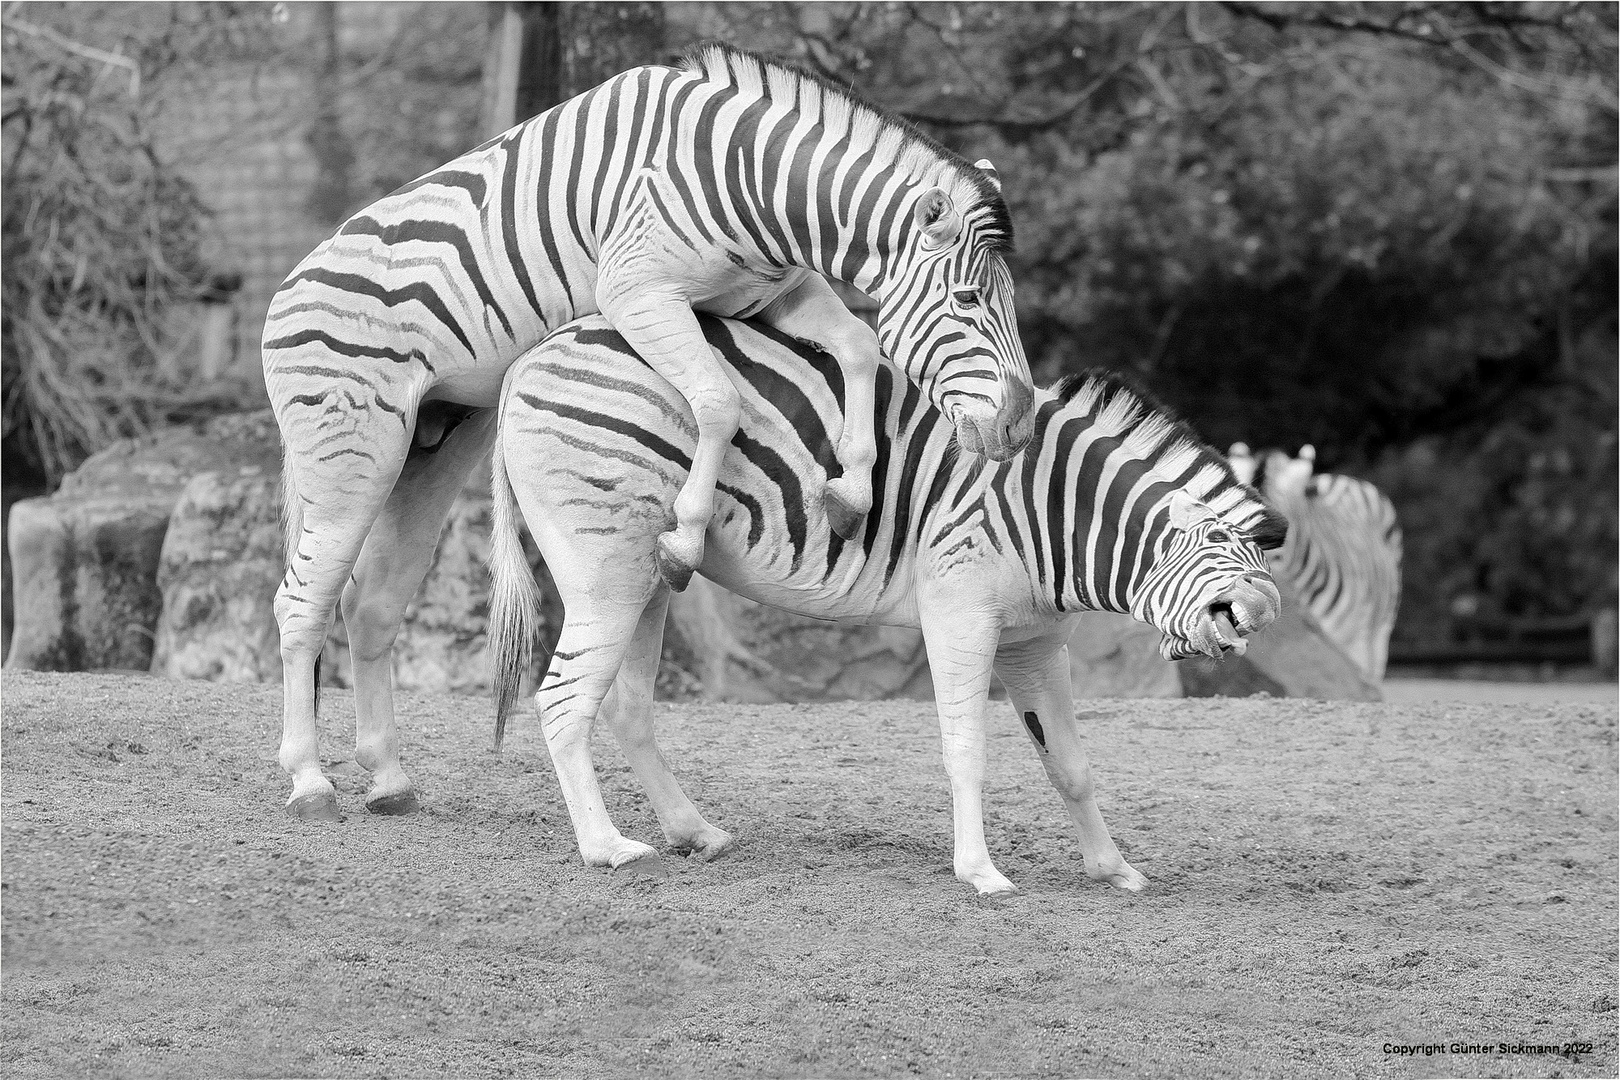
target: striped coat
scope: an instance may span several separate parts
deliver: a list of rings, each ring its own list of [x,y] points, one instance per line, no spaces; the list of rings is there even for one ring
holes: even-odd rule
[[[705,319],[706,340],[737,376],[745,417],[719,475],[720,502],[701,572],[754,599],[820,618],[921,626],[929,650],[956,813],[956,873],[983,893],[1011,889],[985,850],[980,808],[986,698],[992,670],[999,674],[1079,828],[1089,874],[1124,888],[1140,888],[1143,879],[1120,856],[1095,806],[1070,696],[1066,642],[1078,611],[1127,611],[1163,630],[1162,654],[1171,659],[1241,648],[1278,613],[1279,602],[1260,549],[1282,542],[1284,524],[1215,454],[1112,377],[1092,376],[1037,393],[1034,438],[1021,456],[999,464],[958,454],[950,427],[915,389],[882,368],[878,381],[873,507],[860,534],[846,540],[831,529],[815,492],[842,425],[842,385],[836,363],[764,327]],[[565,624],[535,700],[586,862],[613,866],[652,856],[651,848],[618,834],[602,809],[589,752],[589,732],[599,713],[609,719],[655,805],[671,844],[712,856],[729,841],[690,805],[655,750],[650,729],[651,692],[668,595],[653,564],[667,498],[688,469],[696,430],[678,397],[609,326],[590,318],[565,328],[513,365],[503,399],[495,459],[492,626],[500,715],[511,700],[533,634],[534,587],[516,537],[518,508],[538,543],[566,604]]]
[[[704,344],[694,311],[753,316],[838,358],[855,418],[833,449],[838,466],[818,492],[836,529],[853,535],[871,500],[873,381],[881,347],[951,420],[965,449],[1005,459],[1028,438],[1032,385],[1018,338],[1006,261],[1012,230],[993,168],[968,164],[901,122],[884,117],[821,80],[725,47],[708,47],[677,67],[639,67],[528,121],[359,212],[297,267],[277,295],[266,318],[263,372],[284,440],[289,569],[276,598],[286,691],[280,761],[294,781],[288,807],[300,817],[335,817],[334,788],[321,772],[316,742],[315,665],[339,597],[355,658],[358,761],[374,773],[367,807],[389,813],[412,809],[415,794],[399,762],[388,658],[405,606],[421,582],[451,500],[494,436],[490,410],[510,362],[566,321],[598,310],[677,391],[698,426],[692,464],[656,550],[661,573],[678,588],[701,560],[721,457],[739,422],[739,395]],[[850,314],[830,289],[829,276],[862,288],[879,300],[876,331]]]
[[[1305,445],[1296,459],[1274,449],[1253,457],[1244,444],[1236,444],[1230,453],[1236,470],[1252,475],[1254,484],[1289,521],[1289,540],[1269,557],[1274,575],[1288,584],[1325,633],[1371,680],[1382,680],[1387,667],[1388,645],[1399,608],[1403,540],[1393,504],[1371,482],[1343,475],[1314,473],[1315,448]]]

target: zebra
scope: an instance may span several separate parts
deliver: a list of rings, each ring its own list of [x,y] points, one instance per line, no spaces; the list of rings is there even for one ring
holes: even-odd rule
[[[679,66],[635,68],[516,127],[359,211],[297,266],[271,301],[263,343],[265,383],[282,433],[288,569],[275,598],[286,689],[279,761],[294,783],[286,807],[297,817],[334,820],[338,804],[317,756],[316,667],[334,609],[341,604],[351,646],[357,717],[356,760],[373,774],[365,805],[376,813],[409,813],[418,803],[401,763],[390,686],[390,652],[407,604],[422,581],[451,502],[494,439],[493,409],[507,366],[564,322],[598,310],[677,390],[699,425],[693,469],[674,499],[674,521],[657,546],[661,573],[678,589],[701,560],[720,458],[738,423],[738,395],[704,343],[693,311],[754,317],[827,350],[841,365],[855,422],[844,427],[824,491],[832,527],[853,536],[871,500],[871,393],[881,347],[951,420],[967,450],[1003,460],[1027,441],[1033,385],[1017,332],[1007,261],[1013,232],[997,174],[987,160],[972,166],[904,122],[886,117],[820,78],[722,45],[692,51]],[[875,330],[848,312],[827,279],[846,281],[880,303]]]
[[[1236,443],[1228,453],[1235,472],[1258,489],[1290,522],[1288,541],[1269,557],[1274,576],[1289,585],[1329,638],[1372,680],[1381,681],[1387,669],[1388,644],[1399,608],[1403,539],[1393,503],[1370,482],[1344,475],[1315,473],[1315,449],[1306,444],[1294,458],[1277,449],[1254,455],[1245,443]]]
[[[921,627],[930,661],[954,806],[956,876],[986,895],[1014,889],[987,853],[981,812],[987,694],[994,669],[1078,829],[1087,875],[1134,892],[1147,880],[1123,859],[1097,807],[1073,707],[1066,645],[1079,611],[1126,611],[1162,630],[1161,653],[1168,660],[1238,650],[1281,611],[1261,550],[1282,543],[1287,523],[1233,475],[1223,458],[1113,375],[1095,372],[1036,392],[1034,435],[1020,457],[999,463],[961,455],[939,411],[886,365],[877,371],[874,504],[858,537],[840,537],[814,495],[844,424],[845,386],[836,362],[768,326],[704,317],[699,325],[741,388],[744,420],[720,471],[720,505],[700,572],[751,599],[823,619]],[[665,525],[667,498],[689,469],[697,427],[679,397],[612,327],[596,316],[565,326],[513,365],[503,393],[493,465],[491,652],[495,666],[497,746],[532,652],[538,593],[519,541],[520,510],[554,577],[566,617],[534,701],[586,864],[619,867],[659,859],[652,847],[621,835],[607,817],[588,742],[595,719],[605,716],[648,794],[670,845],[708,860],[725,851],[731,837],[702,818],[666,765],[652,735],[652,693],[670,590],[655,571],[654,542]]]

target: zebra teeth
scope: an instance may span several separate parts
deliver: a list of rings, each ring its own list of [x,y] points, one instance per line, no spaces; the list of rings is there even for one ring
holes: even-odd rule
[[[1216,634],[1225,648],[1230,648],[1240,656],[1246,653],[1248,643],[1238,631],[1233,621],[1230,611],[1223,608],[1215,613],[1212,622]]]

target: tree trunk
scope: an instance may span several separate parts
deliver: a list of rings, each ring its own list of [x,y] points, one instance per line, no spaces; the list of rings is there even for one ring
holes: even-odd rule
[[[491,8],[491,34],[485,76],[484,136],[489,138],[631,67],[663,60],[664,11],[658,3],[559,3],[506,1]]]
[[[314,75],[316,112],[307,140],[317,164],[317,173],[307,205],[312,216],[322,223],[334,224],[343,220],[350,211],[350,179],[354,162],[354,151],[341,130],[341,91],[337,4],[331,0],[315,4],[315,35],[318,57]]]

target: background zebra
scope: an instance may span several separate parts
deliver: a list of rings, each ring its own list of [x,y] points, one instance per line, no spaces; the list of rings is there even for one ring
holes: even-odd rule
[[[1014,888],[992,863],[985,843],[980,798],[985,765],[985,714],[992,669],[1000,676],[1077,828],[1088,875],[1132,891],[1146,880],[1123,860],[1097,808],[1073,707],[1066,645],[1077,612],[1097,608],[1130,613],[1160,628],[1167,660],[1239,648],[1278,614],[1280,602],[1260,549],[1280,544],[1287,525],[1216,454],[1108,375],[1073,378],[1037,395],[1034,439],[1020,458],[998,464],[958,456],[949,427],[916,389],[879,369],[874,505],[861,535],[847,541],[830,528],[816,491],[840,433],[844,387],[836,364],[767,327],[704,318],[707,340],[737,375],[746,417],[720,473],[720,502],[702,572],[757,600],[821,618],[921,626],[928,648],[954,802],[956,875],[985,894]],[[731,838],[704,818],[681,790],[654,742],[650,708],[669,590],[653,566],[669,493],[682,483],[693,452],[696,428],[680,397],[600,318],[566,326],[512,366],[503,397],[494,465],[491,638],[497,681],[497,740],[531,648],[538,597],[518,540],[518,505],[551,570],[567,611],[564,625],[535,702],[586,863],[617,866],[657,856],[649,846],[622,836],[608,818],[592,765],[588,738],[599,713],[608,719],[674,846],[708,858],[722,851]]]
[[[275,600],[286,686],[280,764],[294,778],[288,808],[298,816],[334,818],[337,804],[316,750],[315,668],[340,591],[352,654],[357,716],[356,760],[374,774],[366,805],[376,812],[405,812],[416,806],[411,782],[399,765],[388,656],[406,605],[421,582],[452,498],[493,437],[492,407],[508,364],[558,325],[597,309],[677,390],[696,417],[698,439],[690,474],[674,500],[675,527],[658,542],[662,570],[678,588],[701,558],[719,459],[737,424],[738,395],[702,340],[693,310],[752,316],[824,348],[839,361],[857,421],[843,429],[826,494],[834,526],[853,534],[870,501],[871,397],[879,344],[951,419],[965,448],[1004,459],[1027,440],[1032,386],[1014,322],[1012,287],[1002,255],[1011,242],[1010,224],[994,173],[968,164],[908,126],[886,118],[818,79],[724,47],[709,47],[676,68],[636,68],[525,123],[380,200],[348,221],[293,271],[269,310],[264,343],[265,380],[284,440],[289,569]],[[847,311],[821,274],[854,284],[879,300],[877,334]]]
[[[1254,486],[1289,520],[1288,540],[1269,556],[1274,574],[1289,583],[1328,636],[1370,677],[1380,681],[1386,672],[1389,641],[1398,611],[1401,587],[1402,536],[1393,504],[1371,482],[1343,475],[1314,473],[1315,448],[1306,444],[1295,459],[1280,450],[1266,450],[1255,456],[1244,443],[1237,443],[1228,453],[1235,472]]]

